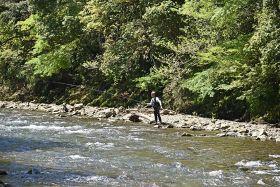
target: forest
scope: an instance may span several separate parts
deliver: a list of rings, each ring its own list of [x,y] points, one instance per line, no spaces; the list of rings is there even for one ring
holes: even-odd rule
[[[244,121],[260,119],[272,123],[278,123],[280,119],[280,4],[279,0],[0,0],[0,100],[53,103],[82,103],[86,105],[115,107],[120,106],[130,107],[141,106],[149,101],[151,91],[155,90],[163,102],[163,107],[180,112],[208,117]]]

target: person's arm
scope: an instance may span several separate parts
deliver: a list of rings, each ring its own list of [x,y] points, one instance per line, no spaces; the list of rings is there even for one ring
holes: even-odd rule
[[[162,104],[161,100],[157,97],[156,100],[157,98],[157,102],[159,102],[161,110],[162,108]]]
[[[153,103],[152,98],[150,102],[151,103],[147,103],[147,106],[151,107],[152,105],[152,101]]]

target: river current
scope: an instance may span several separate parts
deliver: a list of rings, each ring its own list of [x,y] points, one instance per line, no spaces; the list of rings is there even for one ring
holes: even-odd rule
[[[179,186],[186,187],[215,186],[280,186],[280,144],[271,141],[261,142],[246,138],[216,137],[214,133],[204,132],[196,132],[197,136],[189,137],[184,137],[180,135],[188,130],[170,129],[156,129],[149,125],[138,123],[113,123],[81,118],[60,118],[50,114],[35,112],[0,109],[0,169],[8,172],[8,176],[0,176],[0,180],[15,186],[115,186]]]

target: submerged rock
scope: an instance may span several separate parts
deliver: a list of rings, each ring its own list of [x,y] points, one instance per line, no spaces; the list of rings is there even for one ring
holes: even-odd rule
[[[0,175],[8,175],[8,173],[6,171],[2,170],[0,170]]]
[[[185,132],[180,136],[185,137],[189,137],[193,136],[193,135]]]
[[[4,182],[0,180],[0,187],[6,187],[6,186]]]
[[[37,175],[41,173],[38,169],[34,168],[30,169],[27,173],[28,174],[33,174]]]

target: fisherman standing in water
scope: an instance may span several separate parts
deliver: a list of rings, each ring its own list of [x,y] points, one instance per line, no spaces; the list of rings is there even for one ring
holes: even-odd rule
[[[162,104],[159,98],[157,96],[156,98],[156,93],[157,92],[153,91],[152,90],[151,95],[152,98],[149,104],[151,106],[154,108],[154,114],[156,125],[158,122],[158,120],[160,125],[162,123],[160,113],[160,109],[162,109]]]

